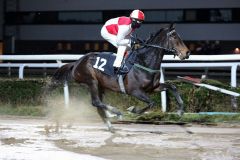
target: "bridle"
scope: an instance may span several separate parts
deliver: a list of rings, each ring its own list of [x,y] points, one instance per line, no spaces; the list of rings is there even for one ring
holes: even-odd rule
[[[170,53],[173,53],[174,55],[174,57],[179,55],[177,51],[174,47],[170,47],[170,39],[173,33],[176,33],[177,34],[174,28],[172,31],[171,29],[171,31],[167,33],[167,48],[159,45],[154,44],[150,44],[140,40],[141,41],[140,45],[143,46],[151,47],[155,48],[162,49]]]
[[[174,54],[174,58],[176,56],[180,56],[178,55],[182,53],[178,53],[178,52],[175,48],[170,46],[170,39],[173,33],[176,33],[178,35],[175,30],[175,29],[172,30],[167,33],[167,47],[164,47],[159,45],[146,43],[146,42],[139,39],[137,39],[141,42],[139,44],[144,47],[144,46],[149,47],[151,47],[165,50],[166,51]],[[134,63],[134,66],[135,68],[139,68],[146,71],[150,73],[158,73],[162,70],[159,69],[157,70],[149,68],[139,64]]]

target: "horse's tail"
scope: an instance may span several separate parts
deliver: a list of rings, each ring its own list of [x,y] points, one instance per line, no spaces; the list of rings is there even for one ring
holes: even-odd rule
[[[42,94],[44,98],[42,99],[44,99],[44,103],[48,104],[48,97],[51,92],[51,91],[55,90],[58,86],[62,85],[67,81],[71,80],[72,78],[71,72],[73,68],[74,64],[74,62],[70,63],[64,65],[57,69],[55,73],[53,74],[52,78],[47,80],[46,83],[46,85],[42,88],[43,90],[43,94]]]
[[[72,79],[72,72],[71,72],[74,66],[75,62],[71,62],[73,63],[69,63],[64,65],[57,69],[55,73],[53,74],[52,81],[59,83],[61,83],[61,84],[67,81],[73,80]]]
[[[45,87],[48,92],[53,90],[59,86],[60,85],[64,85],[66,81],[67,82],[73,80],[73,77],[72,72],[74,68],[74,66],[78,63],[82,62],[84,59],[83,57],[81,58],[77,61],[69,63],[66,64],[57,69],[51,78],[49,82],[48,80],[46,87]],[[85,55],[84,57],[86,57]]]

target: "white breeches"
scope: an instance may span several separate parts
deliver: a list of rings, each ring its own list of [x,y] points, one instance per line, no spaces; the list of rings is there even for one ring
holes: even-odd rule
[[[113,45],[118,49],[117,52],[116,58],[113,64],[114,67],[118,67],[118,69],[121,65],[124,55],[125,52],[130,49],[128,46],[121,46],[123,45],[119,46],[117,44],[117,36],[109,33],[108,32],[104,26],[101,31],[101,34],[103,38]]]
[[[117,52],[116,58],[113,64],[114,67],[118,67],[118,69],[121,65],[124,55],[125,51],[126,53],[127,47],[128,46],[119,46]]]
[[[116,41],[117,43],[117,39],[116,35],[115,35],[108,33],[107,29],[104,27],[101,29],[101,36],[106,40],[117,48],[118,48],[117,44]]]

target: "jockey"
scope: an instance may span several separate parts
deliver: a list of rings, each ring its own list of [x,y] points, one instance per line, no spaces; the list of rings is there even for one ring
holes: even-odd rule
[[[116,71],[120,69],[125,52],[130,50],[131,48],[131,41],[130,36],[132,32],[136,29],[140,27],[145,18],[144,14],[142,11],[138,10],[133,10],[129,17],[122,16],[122,17],[113,18],[107,21],[104,25],[101,30],[101,36],[106,40],[116,47],[118,49],[117,52],[116,58],[113,65]]]

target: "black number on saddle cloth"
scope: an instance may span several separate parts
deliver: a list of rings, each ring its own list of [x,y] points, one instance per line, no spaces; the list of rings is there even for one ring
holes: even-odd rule
[[[96,59],[94,59],[92,63],[93,67],[93,68],[97,69],[106,74],[112,76],[114,75],[114,71],[113,64],[116,58],[116,56],[114,54],[110,53],[102,53],[97,55]]]

